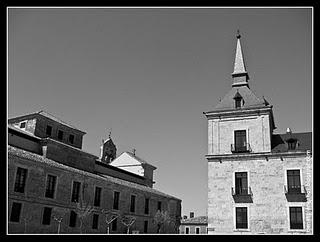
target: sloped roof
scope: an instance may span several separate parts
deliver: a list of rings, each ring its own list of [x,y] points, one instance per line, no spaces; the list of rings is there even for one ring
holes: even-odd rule
[[[272,152],[288,152],[288,150],[286,140],[291,139],[289,138],[297,139],[298,145],[296,145],[296,151],[302,151],[311,150],[312,152],[312,132],[306,132],[302,133],[295,133],[287,134],[289,133],[283,134],[273,134],[272,137],[271,146]],[[293,151],[289,150],[291,151],[289,152],[295,152]]]
[[[198,216],[196,217],[184,219],[181,220],[181,224],[183,225],[190,224],[198,224],[207,225],[208,223],[208,221],[207,216]]]
[[[214,108],[213,111],[224,110],[235,109],[234,98],[235,96],[240,94],[244,101],[244,106],[243,104],[242,108],[259,107],[264,107],[268,105],[265,100],[264,98],[259,98],[246,86],[240,86],[238,87],[233,87],[224,97]]]
[[[163,196],[181,201],[181,199],[175,197],[164,193],[152,188],[131,182],[127,181],[117,178],[106,175],[99,174],[95,174],[75,168],[65,165],[44,157],[40,155],[23,150],[12,146],[8,145],[8,154],[17,156],[25,158],[29,160],[42,163],[42,164],[73,172],[83,175],[98,179],[102,179],[102,180],[118,184],[119,185],[125,186],[139,190],[155,194],[161,196]]]
[[[123,152],[127,154],[134,159],[143,164],[146,164],[154,168],[155,170],[156,168],[156,167],[152,165],[151,164],[146,162],[146,161],[130,152],[126,151],[127,152]]]

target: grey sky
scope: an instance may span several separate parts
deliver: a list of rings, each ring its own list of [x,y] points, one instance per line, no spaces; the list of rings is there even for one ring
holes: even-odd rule
[[[209,111],[230,89],[236,43],[236,30],[240,29],[243,53],[250,79],[249,86],[259,97],[264,96],[274,107],[276,133],[284,133],[288,126],[295,132],[312,131],[312,20],[311,9],[242,9],[185,9],[101,9],[9,9],[8,36],[9,45],[8,116],[12,117],[43,109],[87,132],[84,138],[83,149],[98,156],[102,137],[106,138],[110,129],[119,154],[126,150],[137,149],[136,154],[157,167],[155,174],[155,188],[182,199],[183,215],[193,211],[198,215],[205,215],[207,203],[207,163],[205,157],[207,150],[207,123],[202,111]]]

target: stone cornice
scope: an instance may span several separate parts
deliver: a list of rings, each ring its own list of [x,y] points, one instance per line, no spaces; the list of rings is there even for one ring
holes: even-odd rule
[[[222,160],[234,160],[253,159],[259,159],[264,158],[264,159],[280,157],[280,158],[285,157],[309,156],[307,151],[297,151],[295,152],[278,152],[274,153],[268,152],[255,153],[241,154],[232,154],[212,155],[206,155],[205,157],[207,158],[208,162],[218,162]],[[312,156],[312,152],[310,150],[309,155]]]

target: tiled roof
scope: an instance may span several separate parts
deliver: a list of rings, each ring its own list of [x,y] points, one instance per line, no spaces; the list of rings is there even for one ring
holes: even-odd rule
[[[235,104],[234,98],[237,93],[239,93],[238,95],[240,94],[244,101],[244,105],[241,107],[244,108],[259,107],[263,107],[267,106],[266,102],[263,98],[259,98],[246,86],[240,86],[238,87],[233,87],[224,97],[214,108],[213,111],[235,109]]]
[[[272,139],[271,146],[272,152],[287,152],[288,150],[286,142],[286,140],[291,139],[289,138],[297,139],[298,144],[297,142],[296,149],[294,150],[301,151],[312,150],[312,132],[307,132],[303,133],[281,134],[276,134],[272,135]]]
[[[118,184],[119,185],[130,187],[139,190],[155,194],[161,196],[163,196],[181,201],[181,200],[177,198],[159,191],[155,189],[124,180],[106,175],[95,174],[65,165],[44,157],[40,155],[23,150],[12,146],[8,145],[8,154],[17,156],[25,158],[29,160],[41,163],[50,166],[76,173],[90,177]]]
[[[143,164],[146,164],[154,168],[155,169],[157,168],[154,166],[149,163],[148,163],[144,160],[130,152],[126,151],[127,152],[123,152],[126,153],[130,156],[138,161]]]
[[[200,216],[196,217],[184,219],[181,220],[181,224],[200,224],[207,225],[208,222],[207,217],[208,216]]]

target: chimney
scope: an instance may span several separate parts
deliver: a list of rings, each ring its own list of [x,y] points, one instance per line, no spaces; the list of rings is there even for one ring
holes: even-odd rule
[[[290,128],[288,127],[286,131],[287,134],[291,134],[292,132]]]
[[[190,218],[194,218],[194,212],[190,212]]]

